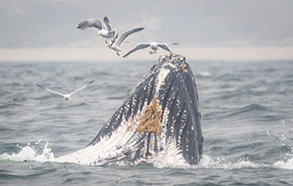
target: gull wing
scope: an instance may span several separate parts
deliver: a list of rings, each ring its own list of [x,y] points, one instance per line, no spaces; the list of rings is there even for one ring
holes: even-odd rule
[[[125,41],[125,43],[133,43],[139,45],[137,44],[141,44],[139,42],[131,41]]]
[[[163,44],[158,44],[158,48],[159,47],[170,52],[171,52],[171,51],[167,44],[165,43],[161,43]]]
[[[100,30],[102,29],[102,25],[101,21],[97,18],[92,18],[85,21],[81,22],[77,25],[78,30],[79,29],[80,29],[84,30],[90,28],[96,28]]]
[[[179,45],[181,43],[167,43],[170,45]]]
[[[39,84],[36,85],[38,86],[44,90],[50,92],[61,96],[64,97],[64,94],[58,92],[45,88]]]
[[[131,50],[123,56],[123,58],[126,57],[132,53],[138,50],[146,48],[150,46],[149,42],[148,44],[139,44],[137,45]]]
[[[87,85],[85,85],[78,89],[69,94],[71,96],[81,90],[87,87],[96,80],[95,79],[91,80]]]
[[[141,31],[145,28],[143,27],[138,27],[140,28],[136,28],[122,33],[116,44],[118,46],[120,46],[123,41],[130,35],[137,32]]]
[[[118,33],[115,27],[114,30],[114,38],[117,39],[118,37]]]
[[[115,39],[114,40],[118,38],[118,33],[115,27],[114,29],[113,29],[110,31],[111,39]]]
[[[104,17],[104,21],[103,28],[108,31],[111,31],[112,29],[112,27],[111,27],[109,19],[106,17]]]

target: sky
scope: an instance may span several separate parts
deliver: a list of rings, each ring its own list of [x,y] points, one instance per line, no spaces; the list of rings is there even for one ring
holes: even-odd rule
[[[138,42],[152,42],[152,41],[169,43],[176,42],[181,44],[177,46],[170,46],[173,52],[181,54],[190,59],[201,60],[293,60],[293,0],[287,0],[14,0],[13,0],[0,0],[0,61],[93,61],[148,60],[157,59],[159,54],[167,53],[160,49],[157,55],[150,55],[147,49],[135,52],[126,59],[117,56],[115,52],[105,47],[104,39],[97,35],[97,29],[90,29],[83,31],[76,28],[78,23],[89,18],[98,18],[102,20],[104,16],[108,17],[113,27],[117,28],[119,33],[138,27],[146,27],[142,32],[131,35],[127,40]],[[129,51],[135,44],[125,42],[122,46],[122,55]]]

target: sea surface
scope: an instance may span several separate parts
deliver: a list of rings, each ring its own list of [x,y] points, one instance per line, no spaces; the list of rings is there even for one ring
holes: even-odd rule
[[[74,152],[87,145],[91,141],[120,105],[125,97],[157,61],[154,56],[154,62],[139,62],[124,60],[117,62],[15,62],[0,63],[0,185],[293,185],[293,61],[194,61],[188,61],[193,70],[199,94],[202,130],[204,138],[204,155],[199,165],[187,167],[160,167],[149,164],[143,164],[132,166],[88,166],[66,163],[55,163],[55,158]],[[75,94],[68,101],[63,98],[45,91],[38,87],[36,83],[57,91],[68,93],[88,83],[94,78],[95,82],[85,89]]]

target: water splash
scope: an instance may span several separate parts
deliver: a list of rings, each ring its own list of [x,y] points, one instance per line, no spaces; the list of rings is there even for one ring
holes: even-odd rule
[[[236,162],[225,162],[225,159],[223,158],[217,158],[213,159],[212,157],[207,155],[203,155],[198,165],[173,165],[159,164],[155,164],[155,167],[158,168],[172,168],[191,169],[233,169],[252,168],[257,168],[262,166],[257,164],[256,164],[248,160],[242,159],[240,159]]]
[[[258,164],[250,161],[244,158],[240,158],[239,160],[235,162],[227,161],[223,158],[214,158],[207,155],[203,155],[201,160],[198,165],[180,165],[158,164],[154,163],[154,167],[159,168],[165,168],[188,169],[232,169],[253,168],[268,167],[284,169],[293,169],[293,153],[287,155],[287,160],[282,160],[278,161],[271,165],[265,164]],[[56,162],[56,157],[55,159],[54,154],[49,147],[49,142],[45,140],[41,139],[36,142],[32,143],[28,143],[27,146],[22,147],[18,145],[17,147],[21,150],[17,153],[11,153],[13,154],[6,153],[0,154],[0,160],[18,161],[21,162],[26,161],[49,162]]]
[[[282,125],[281,131],[277,132],[273,132],[267,131],[267,135],[270,137],[272,136],[276,138],[279,142],[279,144],[283,147],[287,147],[287,151],[288,150],[285,154],[281,154],[280,157],[286,160],[280,160],[275,162],[273,165],[276,168],[289,169],[293,169],[293,153],[292,138],[290,137],[292,133],[293,129],[292,127],[293,119],[289,120],[283,120],[281,121]]]
[[[257,168],[261,166],[243,158],[241,158],[236,162],[225,162],[225,159],[223,158],[219,158],[213,159],[212,157],[205,155],[204,155],[198,166],[200,168],[225,169],[233,169],[250,168]]]
[[[275,167],[285,169],[291,169],[292,171],[293,167],[293,155],[291,155],[291,159],[290,159],[286,161],[278,161],[275,163],[274,164]]]
[[[20,161],[33,161],[44,162],[51,161],[51,162],[55,161],[54,153],[50,150],[52,149],[47,146],[49,146],[49,142],[43,139],[39,139],[38,141],[31,144],[32,143],[28,143],[27,146],[22,147],[18,145],[16,146],[21,149],[20,150],[18,153],[14,153],[14,151],[12,154],[6,153],[0,154],[0,160]]]

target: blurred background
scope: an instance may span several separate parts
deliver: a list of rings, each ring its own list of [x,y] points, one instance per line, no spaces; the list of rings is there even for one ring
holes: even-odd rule
[[[293,1],[287,0],[196,0],[150,0],[146,1],[136,0],[52,0],[0,0],[0,61],[118,61],[122,60],[114,52],[105,47],[104,39],[96,35],[98,30],[92,29],[83,31],[76,28],[78,23],[89,18],[98,18],[102,20],[104,16],[108,17],[113,27],[117,27],[119,34],[130,29],[143,26],[145,30],[131,36],[126,40],[141,42],[180,42],[179,46],[170,46],[173,52],[183,54],[189,59],[246,60],[258,60],[293,59]],[[141,50],[129,56],[127,60],[152,60],[158,58],[148,54],[147,50]],[[131,43],[123,43],[122,50],[123,55],[135,45]],[[160,49],[159,54],[166,53]]]

